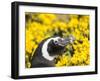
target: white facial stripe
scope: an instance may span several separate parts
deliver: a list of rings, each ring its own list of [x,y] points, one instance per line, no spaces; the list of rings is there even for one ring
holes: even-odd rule
[[[66,45],[60,44],[58,45],[63,46],[64,46]]]
[[[51,39],[47,39],[47,40],[44,44],[42,48],[42,53],[43,55],[42,56],[46,59],[51,61],[54,60],[55,56],[50,56],[47,50],[48,43],[53,39],[54,41],[54,38],[49,38]]]
[[[59,37],[51,38],[55,41],[59,41],[57,40],[61,37]]]

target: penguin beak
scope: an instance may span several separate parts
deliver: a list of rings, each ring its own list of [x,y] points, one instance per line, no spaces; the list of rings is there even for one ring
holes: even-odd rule
[[[65,41],[70,41],[68,42],[72,44],[75,40],[75,37],[71,35],[67,38],[65,38]]]
[[[64,38],[62,38],[58,40],[58,44],[61,46],[65,46],[69,44],[70,42],[72,44],[75,40],[75,39],[71,34],[71,36]]]

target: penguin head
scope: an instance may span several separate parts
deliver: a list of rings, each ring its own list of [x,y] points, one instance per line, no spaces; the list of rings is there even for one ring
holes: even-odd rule
[[[71,36],[64,38],[57,36],[58,37],[53,37],[49,43],[48,44],[48,50],[47,48],[48,51],[51,56],[57,55],[61,55],[66,51],[66,47],[69,43],[73,43],[74,39],[75,38]]]

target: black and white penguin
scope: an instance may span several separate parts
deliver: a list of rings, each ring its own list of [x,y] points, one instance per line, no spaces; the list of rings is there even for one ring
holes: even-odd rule
[[[54,61],[55,57],[57,57],[59,55],[63,54],[65,51],[66,44],[67,46],[68,44],[73,42],[74,40],[75,39],[71,36],[70,36],[66,38],[62,38],[58,36],[54,37],[52,37],[45,39],[42,41],[41,42],[38,46],[35,52],[34,53],[33,57],[32,58],[31,64],[31,68],[38,67],[54,67],[55,66],[55,62]]]

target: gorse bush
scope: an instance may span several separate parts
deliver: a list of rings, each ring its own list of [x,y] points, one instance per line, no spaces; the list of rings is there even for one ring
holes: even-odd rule
[[[70,35],[73,35],[75,38],[76,39],[73,44],[68,44],[70,45],[66,46],[66,51],[63,55],[56,58],[55,59],[55,65],[56,67],[63,66],[78,66],[89,65],[90,61],[90,53],[89,55],[90,44],[89,25],[89,16],[87,15],[83,15],[67,14],[56,14],[40,13],[25,13],[26,25],[26,43],[25,62],[26,66],[28,69],[31,65],[31,60],[33,56],[34,58],[34,52],[36,49],[39,43],[46,38],[56,35],[63,37],[66,37]]]

